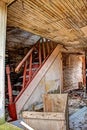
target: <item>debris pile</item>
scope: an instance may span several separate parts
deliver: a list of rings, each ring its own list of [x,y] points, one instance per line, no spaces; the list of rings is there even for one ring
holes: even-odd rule
[[[70,130],[87,130],[87,97],[86,92],[84,87],[83,89],[79,89],[73,90],[69,92],[69,99],[68,103],[69,109],[69,124]]]

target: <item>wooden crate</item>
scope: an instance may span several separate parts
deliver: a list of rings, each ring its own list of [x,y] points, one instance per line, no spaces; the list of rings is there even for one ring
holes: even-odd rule
[[[36,130],[68,130],[67,112],[67,94],[46,94],[48,95],[44,95],[44,112],[36,112],[24,111],[22,114],[24,119],[26,123],[30,125],[30,126]]]

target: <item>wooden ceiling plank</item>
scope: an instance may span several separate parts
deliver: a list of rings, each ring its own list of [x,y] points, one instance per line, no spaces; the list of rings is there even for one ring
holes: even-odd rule
[[[41,1],[35,0],[26,0],[22,2],[23,1],[19,0],[18,1],[11,5],[8,9],[8,25],[12,25],[18,27],[19,27],[26,30],[36,34],[50,39],[51,40],[58,41],[62,41],[66,42],[68,41],[72,41],[76,39],[79,39],[79,37],[82,37],[82,33],[79,27],[84,25],[83,22],[84,20],[85,22],[85,17],[81,12],[80,7],[78,8],[77,2],[75,8],[70,1],[70,0],[61,1],[59,0],[50,0],[52,1],[46,0],[39,0]],[[76,10],[79,9],[79,11]]]
[[[83,1],[85,0],[81,0],[80,3],[76,0],[76,1],[78,4],[79,9],[84,16],[87,21],[87,2],[85,6]]]
[[[64,23],[64,21],[63,21],[63,24],[66,24],[66,23]],[[33,5],[33,7],[36,7]],[[45,4],[44,2],[43,4]],[[57,12],[59,12],[59,10]],[[46,2],[47,5],[47,2]],[[61,20],[62,21],[63,19]],[[60,21],[59,21],[61,23]],[[49,6],[48,6],[49,7]],[[58,9],[58,8],[57,8]],[[56,12],[55,13],[56,13]],[[58,14],[58,13],[57,13]],[[61,14],[62,15],[62,14]],[[57,16],[58,16],[58,15]],[[58,23],[58,22],[57,23]],[[69,25],[68,26],[69,26]]]
[[[45,14],[46,17],[50,17],[50,18],[55,20],[55,16],[54,16],[53,12],[51,12],[45,8],[39,5],[41,7],[39,7],[34,3],[31,2],[33,1],[28,1],[30,2],[26,1],[29,7],[30,6],[31,6],[33,10],[37,11],[38,13],[42,13],[43,17]],[[61,18],[58,18],[59,21]],[[35,6],[36,6],[36,7],[35,8]]]
[[[47,14],[47,12],[46,12],[46,15],[45,15],[45,12],[42,13],[42,11],[37,13],[42,13],[42,15],[45,15],[45,17],[47,17],[48,19],[47,19],[47,23],[51,23],[52,21],[54,21],[54,24],[55,24],[55,21],[53,20],[53,17],[50,17],[50,15]],[[58,17],[54,18],[54,19],[57,19],[58,20]],[[32,9],[36,5],[33,5]],[[49,16],[47,17],[47,15]],[[42,9],[45,10],[45,9]],[[49,20],[51,20],[49,21]],[[49,11],[50,12],[50,11]],[[57,25],[56,25],[57,26]]]
[[[16,11],[17,9],[18,8],[15,9]],[[21,14],[21,13],[22,12],[18,13]],[[39,16],[41,15],[39,14],[38,14]],[[19,10],[19,5],[18,7]],[[36,11],[35,14],[37,13]],[[44,17],[43,20],[45,19]],[[19,12],[18,10],[17,12]],[[20,11],[21,11],[21,10],[20,9]],[[34,11],[33,10],[33,12],[34,12]],[[25,13],[25,15],[26,15],[26,14]],[[41,21],[40,22],[41,24]],[[49,22],[50,24],[50,21]],[[48,25],[47,24],[47,26],[48,26]]]
[[[60,9],[63,9],[61,10],[62,11],[62,13],[65,13],[68,23],[70,24],[70,26],[74,28],[75,26],[72,25],[73,22],[68,21],[68,18],[70,17],[68,13],[66,10],[64,10],[65,7],[64,8],[62,3],[62,7],[61,4],[59,3],[57,5],[59,5],[59,7]],[[65,12],[67,12],[67,16]],[[54,1],[55,2],[55,1]],[[56,3],[55,4],[56,4]],[[58,8],[58,7],[57,7]],[[63,10],[63,11],[62,10]],[[75,24],[75,23],[74,23]]]
[[[23,18],[23,16],[24,14],[21,15],[20,11],[17,10],[17,11],[14,12],[17,13],[17,15],[20,15],[19,19]],[[32,19],[32,20],[28,19],[29,17],[27,18],[27,21],[29,21],[29,24],[33,22],[33,20],[35,21],[35,19]],[[42,26],[43,27],[41,24],[41,21],[39,21],[37,22],[39,26]],[[45,24],[44,27],[48,28],[50,26]],[[10,14],[11,18],[13,18]],[[51,27],[52,29],[53,27]],[[9,12],[10,13],[10,12]],[[18,12],[18,13],[17,12]],[[26,15],[26,14],[25,14]],[[15,17],[14,17],[15,18]],[[17,17],[16,17],[17,18]],[[39,23],[38,22],[39,22]],[[44,24],[44,23],[43,23]]]
[[[87,1],[86,0],[82,0],[82,1],[84,5],[85,9],[87,9]]]
[[[42,15],[46,13],[41,14],[43,13],[41,12],[43,11],[39,12],[36,10],[31,10],[32,12],[30,13],[34,12],[35,14],[33,15],[38,14],[37,16],[39,20],[39,16],[41,16],[41,20],[45,21],[45,24],[48,23],[48,26],[51,21],[51,18],[50,17],[46,18],[46,16]],[[50,16],[50,15],[49,14],[49,16]],[[56,28],[56,27],[55,26],[55,28]]]
[[[39,15],[42,15],[35,11],[33,10],[33,11],[30,10],[28,9],[27,12],[24,12],[24,13],[27,13],[29,10],[31,13],[34,12],[35,14],[32,15],[32,16],[36,16],[36,15],[39,16]],[[43,20],[46,19],[46,17],[43,17]],[[16,6],[16,9],[14,8],[15,10],[17,9],[18,10]],[[20,10],[20,13],[21,13],[21,10]],[[40,18],[38,17],[38,19]],[[30,14],[28,13],[28,14]],[[43,15],[41,17],[42,17]],[[18,7],[19,8],[19,7]],[[23,12],[22,12],[23,13]],[[37,14],[38,14],[38,15]],[[50,22],[50,21],[49,22]]]
[[[16,0],[7,0],[7,5],[8,5],[15,1]]]
[[[36,11],[35,13],[37,13]],[[18,8],[19,8],[19,7],[18,6]],[[49,21],[49,23],[50,23],[50,22]]]
[[[74,22],[69,21],[67,17],[66,19],[61,20],[61,25],[63,22],[63,26],[65,24],[66,27],[68,24],[69,29],[71,27],[75,29],[75,25],[74,27],[72,23]],[[55,4],[55,6],[56,6],[56,5]],[[59,20],[59,22],[60,22],[60,21]],[[64,23],[64,21],[65,21],[65,22]]]
[[[6,5],[8,5],[15,1],[16,0],[1,0],[6,3],[8,4]]]
[[[32,21],[27,22],[29,21],[25,19],[24,20],[23,16],[19,15],[21,16],[18,18],[15,16],[16,17],[12,16],[11,16],[10,20],[14,18],[14,20],[16,20],[18,24],[20,22],[21,24],[21,19],[23,24],[26,22],[26,26],[28,27],[29,25],[31,28],[32,24]],[[36,27],[37,25],[38,27],[37,22],[36,24],[32,25]],[[43,27],[42,25],[43,28],[40,28],[40,25],[39,28],[40,29],[44,29],[44,25]],[[45,34],[47,32],[46,30]],[[40,24],[40,23],[39,22],[39,24]]]
[[[83,0],[80,0],[80,3],[78,0],[74,0],[73,3],[74,2],[72,5],[81,17],[83,20],[83,22],[87,20],[87,17],[85,17],[84,12],[80,9],[84,7],[84,5],[82,1]],[[70,0],[68,1],[71,3],[73,2],[71,0]]]
[[[43,5],[47,4],[47,2],[42,4],[45,4]],[[65,23],[63,22],[63,24],[67,24]],[[33,7],[35,7],[34,4]],[[56,11],[59,12],[59,11],[60,10]],[[62,18],[61,22],[63,20]],[[43,2],[42,0],[41,2]],[[39,0],[39,2],[40,2],[40,1]],[[53,5],[52,4],[52,6],[53,6]],[[58,8],[57,7],[57,9],[58,9]],[[55,13],[56,13],[56,12],[55,11]],[[62,15],[62,14],[61,13],[61,15]],[[58,15],[57,14],[57,16],[58,16]],[[58,23],[58,22],[57,21],[57,23]]]
[[[9,1],[7,0],[0,0],[3,2],[7,3]]]
[[[68,17],[74,21],[75,24],[78,24],[79,23],[80,26],[82,26],[80,24],[82,24],[80,21],[81,21],[81,17],[79,17],[77,11],[74,9],[72,5],[68,3],[68,1],[67,0],[66,1],[58,1],[57,3],[60,4],[62,10],[63,9],[63,11],[65,11],[66,15],[67,15],[67,17]],[[68,4],[69,4],[69,5]],[[64,9],[63,8],[64,8]]]
[[[78,25],[74,23],[72,18],[69,17],[71,16],[65,16],[67,17],[68,25],[69,23],[71,27],[75,29],[75,25],[77,29],[77,27],[80,28],[77,26]],[[60,8],[64,10],[63,7],[63,3],[62,6],[58,4],[60,3],[57,4],[61,7]],[[65,7],[64,6],[64,8],[65,8]],[[66,13],[66,10],[65,11]],[[68,13],[67,12],[67,14],[68,14]],[[66,15],[66,14],[65,13],[65,15]],[[72,20],[69,20],[70,19]],[[74,24],[74,25],[73,26],[73,24]]]
[[[73,4],[68,0],[66,0],[67,7],[69,7],[74,15],[78,16],[78,17],[80,21],[83,17],[79,14],[78,9],[79,8],[75,9],[75,5],[74,7]]]
[[[62,19],[64,18],[64,15],[60,13],[62,12],[60,10],[59,11],[57,7],[56,9],[56,6],[51,2],[53,1],[50,1],[50,5],[45,1],[41,0],[43,1],[38,1],[38,3],[40,6],[43,2],[43,6],[41,6],[42,10],[47,10],[47,13],[51,12],[49,13],[53,15],[51,16],[57,18],[58,21]],[[58,19],[59,17],[59,20]]]
[[[63,27],[64,25],[64,28],[70,28],[71,25],[68,23],[66,25],[65,19],[67,19],[66,16],[63,16],[63,18],[55,23],[59,23],[60,25],[60,22]],[[57,12],[57,18],[59,14],[58,13],[60,11],[57,7],[56,9],[57,9],[56,13]],[[55,10],[55,5],[53,7]],[[61,15],[63,15],[62,12]],[[54,22],[55,22],[55,21],[54,20]],[[62,23],[63,23],[63,24],[62,25]]]
[[[19,20],[21,18],[20,16]],[[26,21],[25,20],[25,22],[26,22]]]

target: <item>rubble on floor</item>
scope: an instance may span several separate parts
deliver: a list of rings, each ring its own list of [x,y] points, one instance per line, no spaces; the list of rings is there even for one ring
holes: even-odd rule
[[[87,108],[85,105],[84,107],[80,109],[69,117],[70,130],[87,130]]]
[[[24,120],[23,119],[19,119],[21,120],[18,120],[10,122],[10,124],[11,124],[18,127],[22,130],[24,130],[24,128],[21,124],[20,122]]]
[[[75,89],[77,90],[70,91],[69,94],[69,99],[68,97],[69,101],[68,99],[69,114],[69,124],[70,130],[87,130],[87,99],[86,90],[84,89]]]

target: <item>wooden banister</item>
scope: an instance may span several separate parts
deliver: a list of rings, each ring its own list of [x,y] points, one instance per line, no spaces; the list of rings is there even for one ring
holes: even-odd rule
[[[13,120],[17,120],[17,117],[15,104],[13,100],[12,89],[10,75],[10,68],[8,64],[6,67],[7,80],[8,84],[8,91],[9,101],[8,106],[9,114],[12,119]]]
[[[39,39],[36,44],[32,47],[23,59],[16,68],[15,71],[16,72],[18,72],[22,67],[23,69],[22,68],[23,72],[23,76],[22,74],[23,77],[22,88],[18,97],[15,98],[15,102],[17,101],[21,94],[27,87],[30,82],[31,82],[35,75],[41,67],[45,62],[46,60],[52,52],[56,46],[56,43],[53,42],[48,40],[44,40],[43,38],[41,39]],[[36,56],[38,56],[38,67],[34,70],[33,68],[36,66],[33,66],[35,55],[35,53],[32,53],[35,51],[36,53],[37,51]]]
[[[25,62],[31,54],[33,52],[34,48],[35,47],[31,48],[27,54],[19,64],[16,68],[15,71],[16,72],[18,72],[19,71],[21,67]]]
[[[36,49],[34,45],[29,51],[25,57],[23,59],[18,65],[15,70],[15,72],[18,72],[23,64],[24,64],[29,57],[32,53],[34,49]],[[38,45],[39,43],[41,39],[41,37],[37,42]],[[36,45],[36,44],[35,43],[35,45]]]

